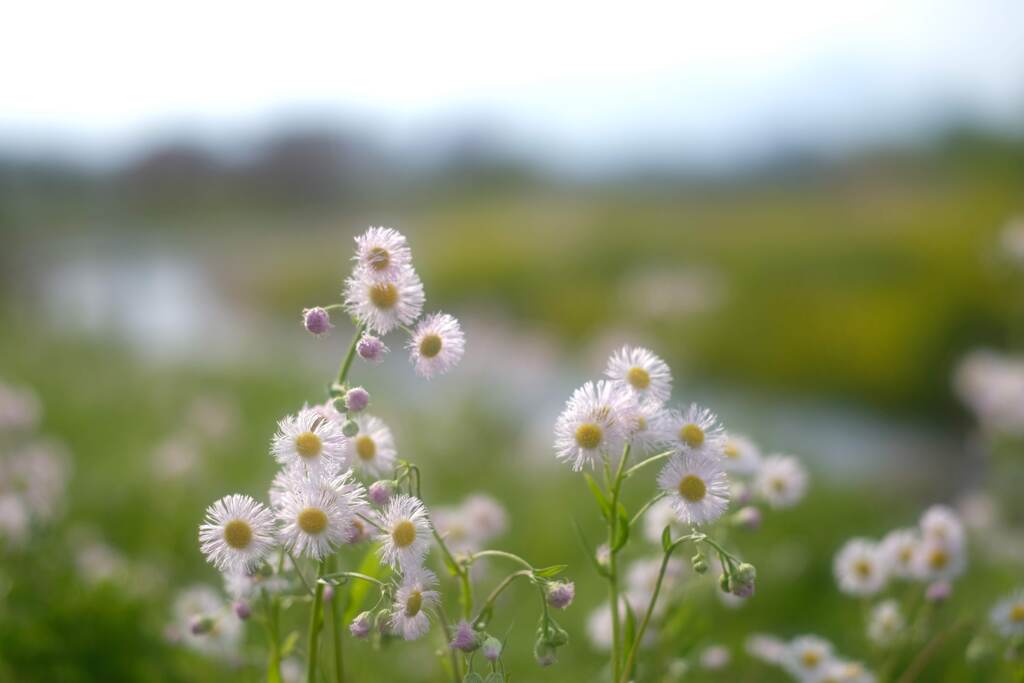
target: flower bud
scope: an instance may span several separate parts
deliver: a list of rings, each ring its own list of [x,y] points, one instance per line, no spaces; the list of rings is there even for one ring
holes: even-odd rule
[[[371,335],[363,335],[357,343],[357,353],[363,359],[370,362],[381,362],[384,356],[389,350],[387,346],[379,339]]]
[[[556,582],[552,582],[547,585],[546,595],[548,604],[553,607],[559,609],[566,609],[572,602],[575,596],[575,587],[572,581]]]
[[[459,622],[456,627],[455,632],[449,646],[453,649],[468,653],[474,651],[480,647],[480,643],[478,634],[469,622],[464,620]]]
[[[335,587],[331,584],[325,583],[322,593],[322,597],[323,601],[328,602],[332,600],[335,594]]]
[[[363,387],[356,387],[347,391],[345,395],[345,406],[348,412],[353,413],[357,413],[362,411],[369,405],[370,395]]]
[[[334,410],[338,413],[344,415],[347,410],[347,405],[344,397],[342,395],[331,400],[331,404]]]
[[[949,582],[943,581],[932,582],[927,588],[925,597],[930,602],[937,603],[942,602],[949,598],[952,593],[952,586]]]
[[[332,326],[328,312],[321,306],[303,310],[303,320],[306,330],[312,334],[318,336],[325,334],[334,327]]]
[[[720,588],[723,592],[728,593],[732,593],[732,582],[729,572],[722,574],[719,579]]]
[[[741,563],[736,569],[731,578],[731,593],[737,597],[746,598],[751,596],[755,593],[756,573],[756,568],[752,565],[748,563]]]
[[[762,521],[762,516],[761,512],[757,507],[751,506],[746,506],[737,511],[733,518],[733,523],[739,528],[751,531],[755,531],[760,528]]]
[[[368,491],[368,498],[374,504],[382,507],[389,501],[393,494],[394,490],[394,485],[392,481],[388,480],[378,480],[369,486]]]
[[[548,644],[539,641],[534,648],[534,654],[537,664],[542,667],[547,667],[557,663],[556,648]]]
[[[208,633],[213,629],[215,621],[211,617],[204,615],[194,615],[190,621],[189,629],[192,634],[198,636]]]
[[[372,628],[372,614],[368,611],[364,611],[355,617],[349,626],[350,633],[353,637],[361,639],[366,638],[369,634]]]
[[[359,425],[353,420],[346,420],[342,427],[342,432],[345,436],[350,438],[356,436],[359,432]]]
[[[702,575],[708,571],[708,564],[704,554],[699,552],[691,558],[691,564],[695,573]]]
[[[609,565],[611,552],[607,543],[603,543],[596,548],[595,555],[596,562],[603,567],[608,567]]]
[[[249,619],[251,615],[251,609],[249,604],[244,600],[238,600],[233,605],[234,612],[239,619],[244,621]]]
[[[499,659],[502,651],[502,642],[492,636],[487,636],[482,643],[481,650],[484,658],[493,663]]]

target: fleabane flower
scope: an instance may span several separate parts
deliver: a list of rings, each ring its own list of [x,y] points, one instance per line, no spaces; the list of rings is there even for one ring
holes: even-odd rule
[[[344,541],[353,516],[352,510],[345,504],[336,491],[313,485],[306,485],[287,491],[282,497],[276,515],[280,524],[280,539],[290,552],[320,560],[329,555]]]
[[[892,576],[902,578],[914,578],[914,560],[921,538],[916,529],[897,529],[888,533],[881,542],[881,550],[885,561]]]
[[[303,408],[296,416],[288,416],[279,421],[278,430],[272,440],[271,451],[277,461],[287,467],[300,467],[312,473],[330,475],[344,466],[346,439],[337,424],[325,418],[318,409]]]
[[[872,609],[868,621],[867,631],[869,639],[877,645],[888,648],[893,646],[904,633],[906,626],[906,621],[900,609],[899,602],[890,598],[879,603]]]
[[[917,547],[914,559],[914,576],[920,580],[929,581],[950,581],[960,576],[966,568],[967,559],[966,554],[966,546],[962,543],[953,543],[935,538],[926,537]]]
[[[807,486],[807,473],[803,466],[796,457],[785,455],[772,455],[764,459],[755,482],[755,487],[761,497],[767,502],[770,507],[780,509],[794,506],[804,497]]]
[[[876,683],[877,679],[863,664],[856,662],[834,660],[827,665],[819,677],[812,679],[816,683]]]
[[[378,477],[389,475],[393,470],[397,453],[392,432],[382,419],[364,413],[353,418],[360,431],[346,443],[345,456],[352,467],[367,476]]]
[[[408,572],[421,566],[430,544],[430,522],[426,508],[418,498],[407,495],[393,497],[380,515],[381,530],[377,539],[381,542],[380,552],[382,561],[395,569]]]
[[[389,621],[389,626],[392,632],[406,640],[415,640],[429,632],[430,622],[426,610],[434,608],[439,604],[440,594],[432,588],[438,583],[436,577],[430,570],[420,567],[404,572],[402,582],[396,593]]]
[[[841,592],[857,596],[870,596],[876,594],[885,587],[888,579],[887,567],[879,545],[866,539],[856,538],[847,542],[836,555],[834,562],[834,573]]]
[[[446,373],[459,362],[463,355],[465,347],[465,338],[458,320],[452,316],[444,313],[434,313],[421,320],[415,329],[408,345],[411,360],[414,365],[415,371],[419,376],[429,379],[438,374]]]
[[[620,454],[629,430],[628,420],[633,401],[631,396],[615,384],[608,381],[588,382],[574,392],[555,424],[555,447],[557,460],[571,464],[573,471],[579,471],[586,465],[594,467],[606,457]]]
[[[619,383],[635,396],[638,402],[651,402],[661,405],[670,398],[672,387],[672,374],[667,364],[650,350],[640,347],[623,346],[609,358],[605,374],[611,380]]]
[[[831,643],[819,637],[808,635],[798,637],[789,643],[787,650],[781,661],[784,668],[800,681],[816,681],[833,661],[833,649]]]
[[[713,412],[696,404],[692,404],[684,411],[671,411],[666,421],[666,434],[670,443],[683,453],[691,453],[717,457],[721,457],[726,440],[724,430]]]
[[[404,236],[395,229],[387,227],[370,227],[366,232],[356,238],[356,253],[353,258],[356,262],[356,270],[361,271],[370,279],[381,281],[394,279],[400,275],[402,270],[412,264],[411,251]]]
[[[382,335],[402,325],[410,325],[420,316],[425,300],[423,285],[412,266],[403,266],[390,279],[380,280],[368,275],[366,269],[359,269],[347,280],[344,294],[346,310],[362,324],[372,331]]]
[[[761,452],[757,445],[750,439],[744,436],[729,434],[726,438],[722,451],[724,457],[722,461],[723,467],[727,472],[739,475],[753,475],[758,472],[761,462]]]
[[[934,505],[926,510],[921,517],[920,526],[925,540],[936,541],[949,546],[959,546],[964,543],[965,537],[963,524],[958,514],[952,509],[944,505]]]
[[[672,456],[660,473],[657,480],[659,487],[668,495],[678,516],[684,523],[695,526],[703,525],[716,520],[724,513],[728,505],[729,495],[729,487],[727,478],[719,463],[714,459],[698,453],[685,453]]]
[[[640,403],[633,402],[626,412],[625,417],[627,425],[627,437],[631,445],[632,452],[638,454],[652,452],[664,446],[668,440],[666,433],[666,422],[668,418],[668,413],[661,404],[651,401]]]
[[[989,613],[990,622],[998,633],[1004,637],[1010,638],[1024,636],[1024,589],[1019,589],[996,604]]]
[[[273,547],[275,534],[273,514],[264,506],[249,496],[234,494],[220,499],[207,508],[205,522],[199,526],[199,538],[202,552],[206,555],[208,561],[223,572],[242,572],[257,566]]]

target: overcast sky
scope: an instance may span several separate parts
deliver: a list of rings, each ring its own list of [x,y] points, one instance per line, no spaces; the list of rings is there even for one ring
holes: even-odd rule
[[[413,138],[450,121],[484,121],[501,130],[525,153],[582,163],[678,156],[715,161],[790,143],[841,149],[866,138],[908,135],[958,113],[1006,126],[1024,119],[1024,0],[803,0],[597,3],[593,0],[495,2],[335,3],[184,0],[159,4],[110,0],[59,3],[37,0],[8,4],[0,13],[0,147],[19,151],[62,148],[93,155],[115,154],[167,130],[185,127],[213,136],[252,131],[301,112],[369,121],[397,139]]]

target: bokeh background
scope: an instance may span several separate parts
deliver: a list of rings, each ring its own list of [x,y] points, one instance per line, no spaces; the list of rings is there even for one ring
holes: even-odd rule
[[[457,371],[428,383],[416,379],[398,347],[383,367],[354,370],[395,432],[400,454],[421,464],[428,504],[455,503],[474,490],[487,492],[508,507],[512,523],[501,544],[542,564],[569,563],[580,594],[563,621],[574,639],[557,667],[540,671],[531,661],[533,614],[511,602],[499,618],[512,628],[508,656],[519,681],[592,681],[603,663],[586,639],[586,616],[605,594],[574,536],[573,519],[596,538],[601,524],[581,478],[555,463],[550,444],[553,421],[573,387],[599,375],[609,352],[624,342],[649,345],[674,367],[677,401],[700,401],[768,449],[797,453],[813,473],[809,498],[798,509],[772,515],[761,532],[742,540],[743,553],[762,570],[758,596],[737,611],[702,593],[686,606],[686,626],[667,652],[682,657],[714,641],[734,649],[726,680],[783,680],[741,653],[750,631],[823,634],[850,656],[866,656],[858,604],[835,591],[829,562],[843,539],[912,524],[923,507],[984,492],[992,476],[973,415],[958,401],[952,377],[960,359],[977,347],[1012,352],[1023,340],[1019,249],[1004,230],[1024,208],[1024,6],[1014,0],[814,3],[790,0],[772,3],[643,3],[603,8],[583,2],[341,7],[182,2],[157,8],[117,2],[9,7],[0,61],[0,381],[37,397],[40,434],[65,457],[69,480],[44,523],[0,545],[0,681],[258,681],[260,672],[192,653],[166,638],[173,598],[186,585],[220,583],[197,549],[196,528],[209,501],[236,490],[263,497],[275,467],[266,449],[278,418],[321,397],[351,334],[343,321],[328,338],[312,338],[299,325],[303,307],[338,301],[355,235],[370,225],[393,225],[409,236],[431,309],[454,312],[465,321],[469,350]],[[350,654],[356,680],[440,680],[429,647]],[[963,605],[986,605],[1020,576],[1021,564],[978,553],[956,595]],[[922,680],[991,680],[963,663],[965,632],[950,641]],[[628,493],[634,507],[653,483],[646,480]]]

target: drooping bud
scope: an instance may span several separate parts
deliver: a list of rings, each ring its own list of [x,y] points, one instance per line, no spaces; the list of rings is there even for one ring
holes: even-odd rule
[[[930,602],[937,603],[942,602],[949,598],[952,593],[952,586],[949,582],[943,581],[937,581],[929,585],[926,590],[926,599]]]
[[[699,552],[691,558],[691,564],[695,573],[702,575],[708,571],[708,563],[703,553]]]
[[[468,621],[462,620],[457,625],[452,639],[449,645],[452,649],[460,650],[467,653],[475,651],[480,646],[479,635]]]
[[[483,656],[490,662],[496,662],[500,657],[502,650],[502,642],[492,636],[487,636],[483,642],[481,648]]]
[[[361,639],[366,638],[369,634],[372,628],[372,614],[368,611],[364,611],[355,617],[348,627],[353,637]]]
[[[345,395],[345,406],[348,412],[353,413],[358,413],[362,411],[369,405],[370,395],[363,387],[355,387],[347,391]]]
[[[559,609],[566,609],[572,602],[575,596],[575,587],[573,581],[560,581],[548,583],[546,593],[547,601],[550,606]]]
[[[316,307],[303,310],[303,319],[304,325],[308,332],[314,335],[319,336],[326,334],[329,330],[333,328],[327,310],[321,307]]]
[[[322,593],[322,597],[323,601],[328,602],[332,600],[335,594],[335,587],[331,584],[325,584]]]
[[[371,335],[363,335],[357,343],[357,353],[363,359],[370,362],[381,362],[390,349],[378,338]]]
[[[238,600],[233,605],[234,612],[239,619],[244,621],[249,619],[251,616],[251,608],[247,601],[243,600]]]
[[[353,420],[347,420],[342,426],[342,433],[347,437],[351,438],[355,436],[359,433],[359,425]]]
[[[738,597],[746,598],[751,596],[755,593],[756,575],[756,569],[752,564],[746,563],[741,563],[732,575],[731,588],[730,592]]]
[[[369,486],[368,491],[368,498],[374,504],[380,507],[386,505],[393,495],[394,489],[394,483],[389,480],[378,480]]]

